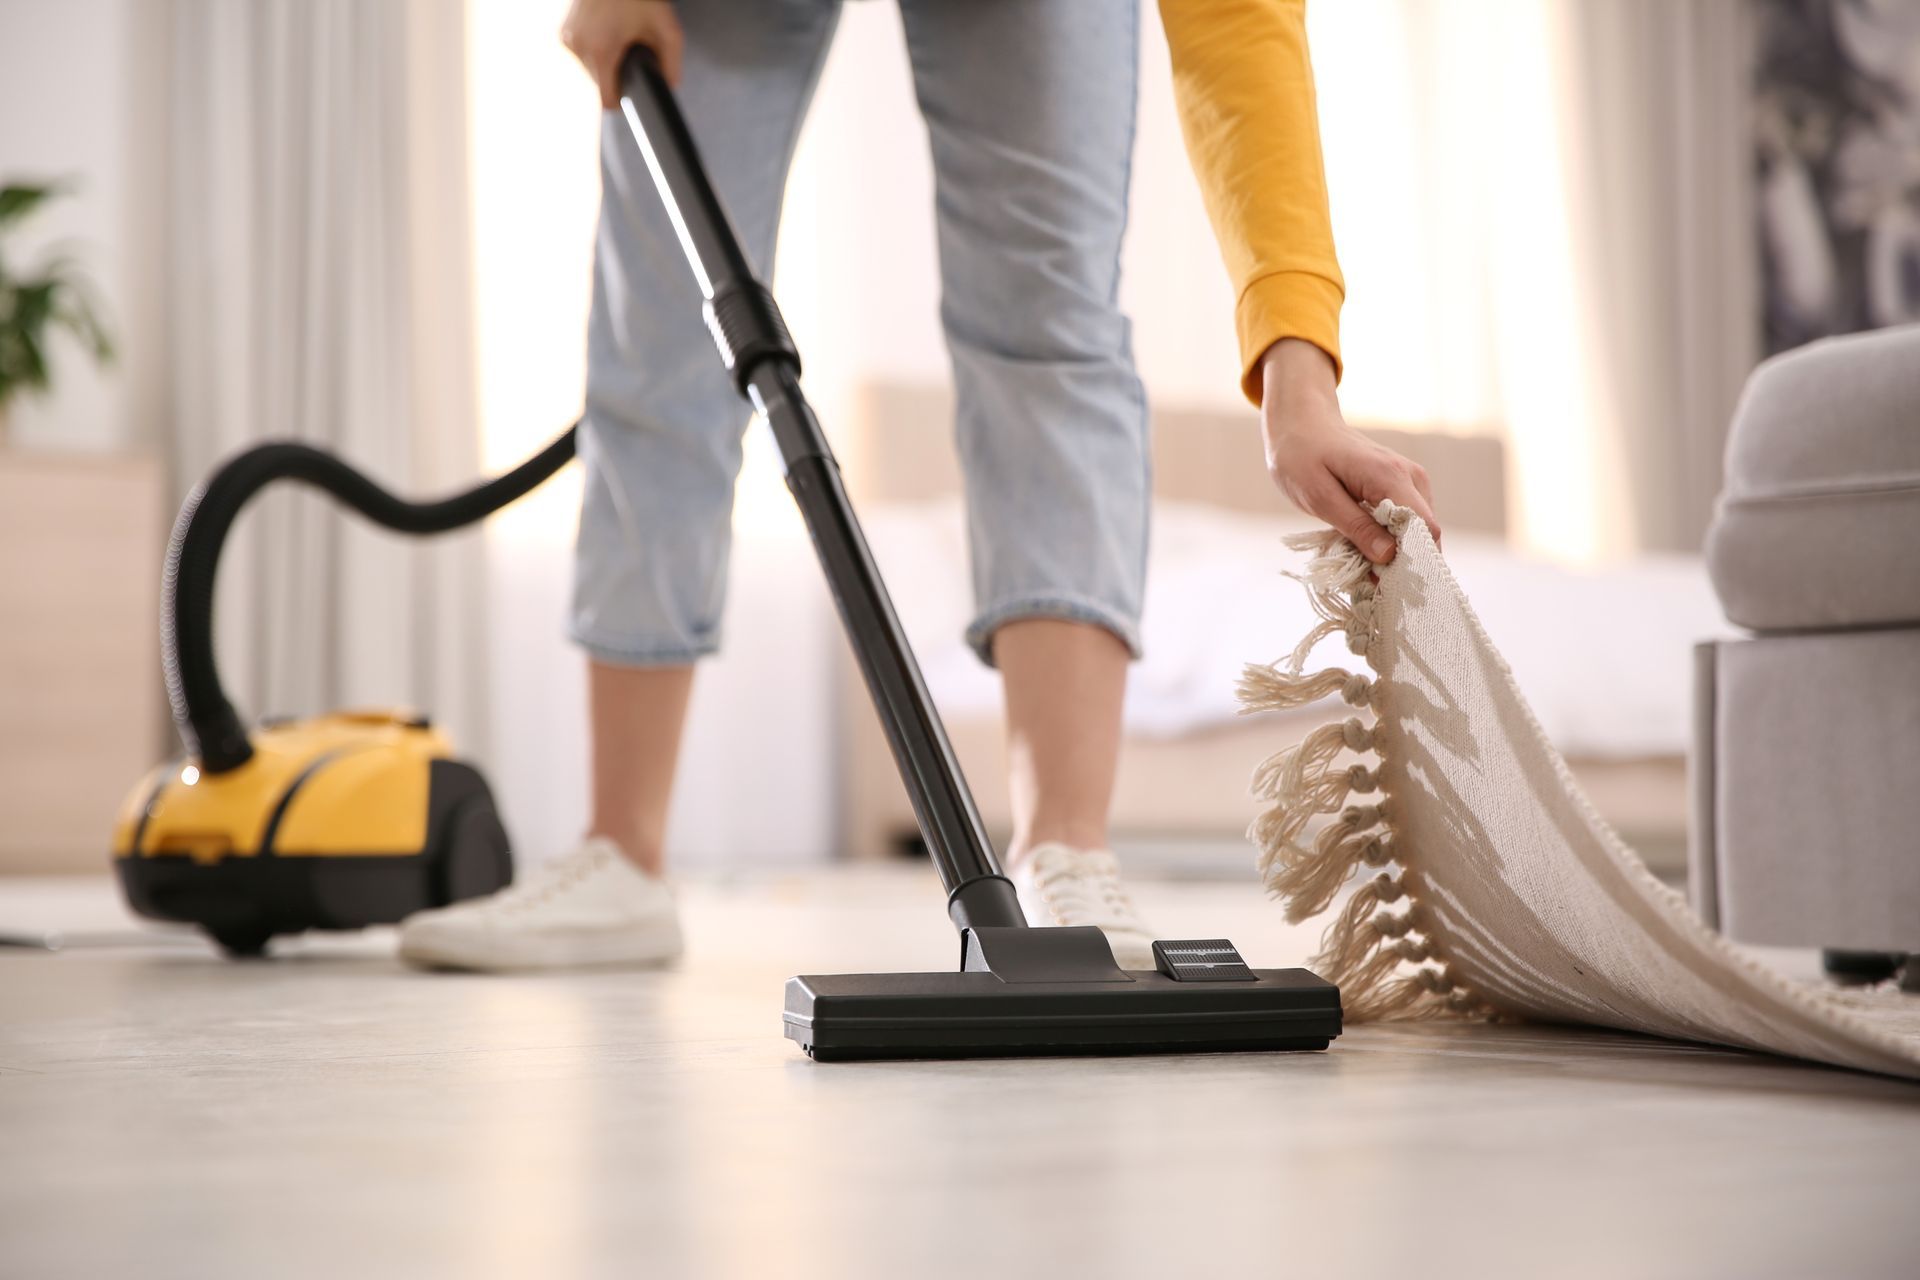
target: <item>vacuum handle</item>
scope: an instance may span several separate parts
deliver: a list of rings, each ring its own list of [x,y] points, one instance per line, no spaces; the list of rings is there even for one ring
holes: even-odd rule
[[[703,315],[737,388],[744,397],[753,368],[765,360],[781,360],[799,370],[799,355],[770,291],[755,277],[723,206],[708,180],[692,138],[652,49],[635,45],[623,61],[621,107],[662,200],[704,299]]]
[[[652,51],[636,45],[623,61],[621,106],[704,298],[703,313],[736,387],[768,422],[781,454],[790,491],[801,511],[934,861],[949,894],[949,914],[957,927],[1026,925],[1010,882],[1003,876],[966,783],[848,498],[831,450],[799,387],[799,356],[772,296],[752,271],[699,159],[697,149]]]

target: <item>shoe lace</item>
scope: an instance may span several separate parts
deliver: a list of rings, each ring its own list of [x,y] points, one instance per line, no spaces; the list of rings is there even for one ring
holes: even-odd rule
[[[576,850],[544,865],[534,874],[517,882],[499,896],[497,902],[499,907],[506,910],[523,911],[545,904],[584,881],[605,866],[608,855],[605,850],[596,846]]]
[[[1133,904],[1119,881],[1116,868],[1109,859],[1082,857],[1050,858],[1035,868],[1034,882],[1042,900],[1058,920],[1138,930],[1142,927]]]

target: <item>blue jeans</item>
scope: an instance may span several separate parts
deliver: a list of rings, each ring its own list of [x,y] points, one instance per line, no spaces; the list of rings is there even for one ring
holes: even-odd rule
[[[917,96],[931,138],[942,293],[941,315],[955,378],[958,447],[966,484],[976,616],[966,638],[987,663],[997,627],[1018,618],[1067,618],[1107,627],[1137,655],[1150,490],[1146,411],[1117,294],[1133,138],[1138,22],[1133,0],[899,0]],[[680,665],[717,649],[730,543],[731,500],[748,412],[729,384],[700,317],[700,298],[658,197],[619,114],[610,112],[602,129],[603,191],[589,337],[587,407],[579,445],[585,476],[570,633],[596,660],[619,665]],[[702,0],[678,8],[688,36],[680,103],[751,262],[768,275],[794,143],[838,17],[839,0]]]

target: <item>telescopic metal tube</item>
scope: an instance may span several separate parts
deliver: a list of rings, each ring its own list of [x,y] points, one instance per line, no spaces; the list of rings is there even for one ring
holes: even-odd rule
[[[704,297],[704,315],[735,384],[767,421],[779,448],[791,493],[800,508],[936,867],[949,893],[949,913],[957,927],[1026,924],[1011,885],[1002,873],[967,785],[856,518],[830,448],[799,386],[799,358],[772,296],[754,275],[700,161],[693,140],[651,51],[636,47],[623,64],[621,106]]]

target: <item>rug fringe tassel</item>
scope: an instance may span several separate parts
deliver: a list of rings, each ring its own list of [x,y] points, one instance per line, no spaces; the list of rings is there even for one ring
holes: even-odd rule
[[[1281,669],[1278,663],[1264,666],[1251,665],[1246,668],[1237,687],[1241,716],[1313,704],[1338,692],[1351,706],[1362,707],[1368,706],[1373,682],[1365,675],[1332,667],[1306,676]]]
[[[1295,923],[1322,913],[1362,866],[1380,871],[1358,887],[1324,935],[1312,966],[1341,988],[1344,1013],[1350,1021],[1490,1016],[1491,1008],[1462,986],[1419,924],[1423,909],[1401,875],[1384,868],[1406,868],[1408,859],[1392,829],[1389,797],[1377,803],[1347,805],[1350,796],[1380,789],[1374,722],[1356,717],[1314,728],[1304,739],[1260,764],[1253,777],[1254,794],[1272,802],[1248,829],[1268,889],[1283,901],[1286,918]],[[1246,668],[1238,687],[1243,714],[1309,705],[1336,694],[1364,713],[1374,711],[1375,683],[1368,675],[1338,668],[1302,673],[1311,650],[1329,635],[1344,634],[1349,650],[1365,659],[1375,635],[1376,586],[1371,564],[1342,534],[1324,530],[1289,537],[1286,545],[1312,555],[1304,571],[1287,575],[1301,582],[1320,621],[1284,660]],[[1398,537],[1412,513],[1383,501],[1373,515]],[[1301,837],[1316,819],[1337,813],[1305,848]],[[1371,758],[1371,762],[1339,764],[1344,751]]]

